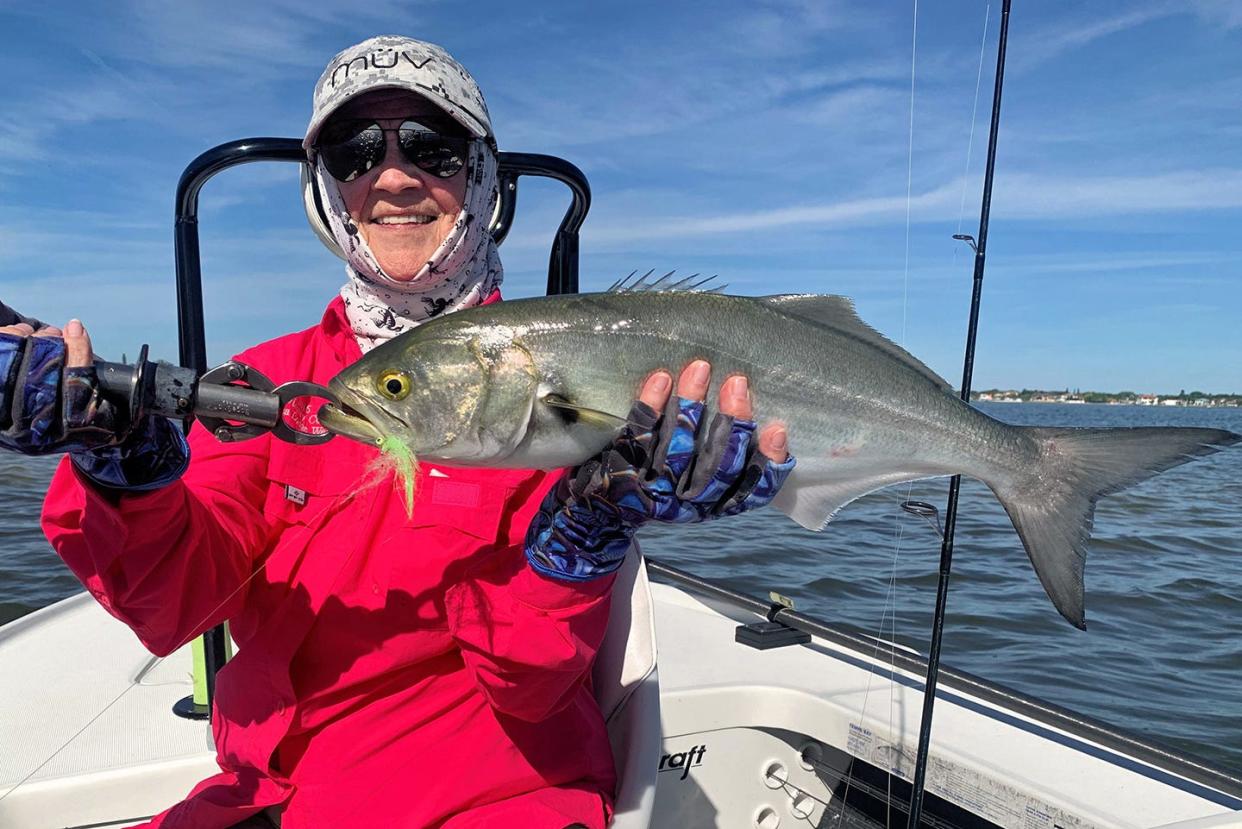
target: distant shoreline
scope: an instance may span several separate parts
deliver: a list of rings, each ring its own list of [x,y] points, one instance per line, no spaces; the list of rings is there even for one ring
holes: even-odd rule
[[[1156,406],[1202,408],[1242,408],[1242,394],[1209,394],[1197,391],[1166,395],[1128,392],[1062,391],[996,389],[972,391],[971,402],[1039,403]]]

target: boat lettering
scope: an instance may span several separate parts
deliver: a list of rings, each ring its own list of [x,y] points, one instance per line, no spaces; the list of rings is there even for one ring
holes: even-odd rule
[[[702,765],[703,757],[706,751],[706,744],[693,747],[688,751],[664,754],[660,760],[658,771],[663,772],[678,769],[682,769],[680,780],[685,780],[691,768]]]

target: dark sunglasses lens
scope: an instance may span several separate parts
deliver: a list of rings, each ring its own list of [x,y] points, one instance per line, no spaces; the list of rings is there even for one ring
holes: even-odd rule
[[[410,127],[411,122],[406,122],[399,131],[399,142],[403,153],[407,159],[421,169],[441,178],[450,178],[461,170],[466,161],[467,140],[445,136],[419,128]]]
[[[343,125],[324,136],[319,148],[327,170],[337,181],[348,182],[365,173],[382,160],[385,150],[384,133],[375,123],[360,128]]]

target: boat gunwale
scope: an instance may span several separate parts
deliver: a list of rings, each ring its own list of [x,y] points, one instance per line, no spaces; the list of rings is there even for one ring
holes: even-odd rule
[[[1067,734],[1117,754],[1130,763],[1118,763],[1096,751],[1095,757],[1159,780],[1138,764],[1211,790],[1216,796],[1197,791],[1193,793],[1233,810],[1242,810],[1242,776],[1210,765],[1208,761],[1092,717],[970,673],[945,666],[940,669],[940,684],[1003,710],[987,710],[968,699],[952,695],[949,700],[995,719],[1011,713]],[[720,600],[728,605],[818,637],[869,660],[875,660],[877,644],[885,648],[884,657],[892,665],[911,674],[925,675],[928,659],[896,643],[890,643],[745,594],[648,556],[644,556],[650,575]],[[813,642],[796,646],[839,658],[841,654],[835,653]],[[904,677],[897,679],[901,684],[922,691],[924,680]],[[855,666],[874,671],[876,666],[860,660]],[[1184,785],[1165,779],[1165,783],[1185,789]]]

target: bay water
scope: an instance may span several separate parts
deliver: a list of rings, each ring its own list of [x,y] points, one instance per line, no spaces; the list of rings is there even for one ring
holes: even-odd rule
[[[942,657],[944,663],[1083,713],[1242,773],[1242,449],[1233,449],[1189,463],[1099,502],[1086,570],[1088,630],[1075,630],[1057,614],[1038,582],[1006,513],[985,486],[969,479],[963,482]],[[940,540],[928,521],[901,511],[900,501],[919,500],[945,507],[947,479],[887,488],[847,506],[822,533],[808,532],[770,509],[695,527],[648,527],[640,536],[649,555],[762,598],[772,589],[795,600],[798,610],[927,652],[936,588]],[[56,458],[25,458],[0,451],[0,624],[80,591],[79,584],[49,548],[38,527],[38,513]],[[1242,409],[986,403],[979,407],[998,419],[1028,425],[1091,426],[1202,426],[1242,432]]]

